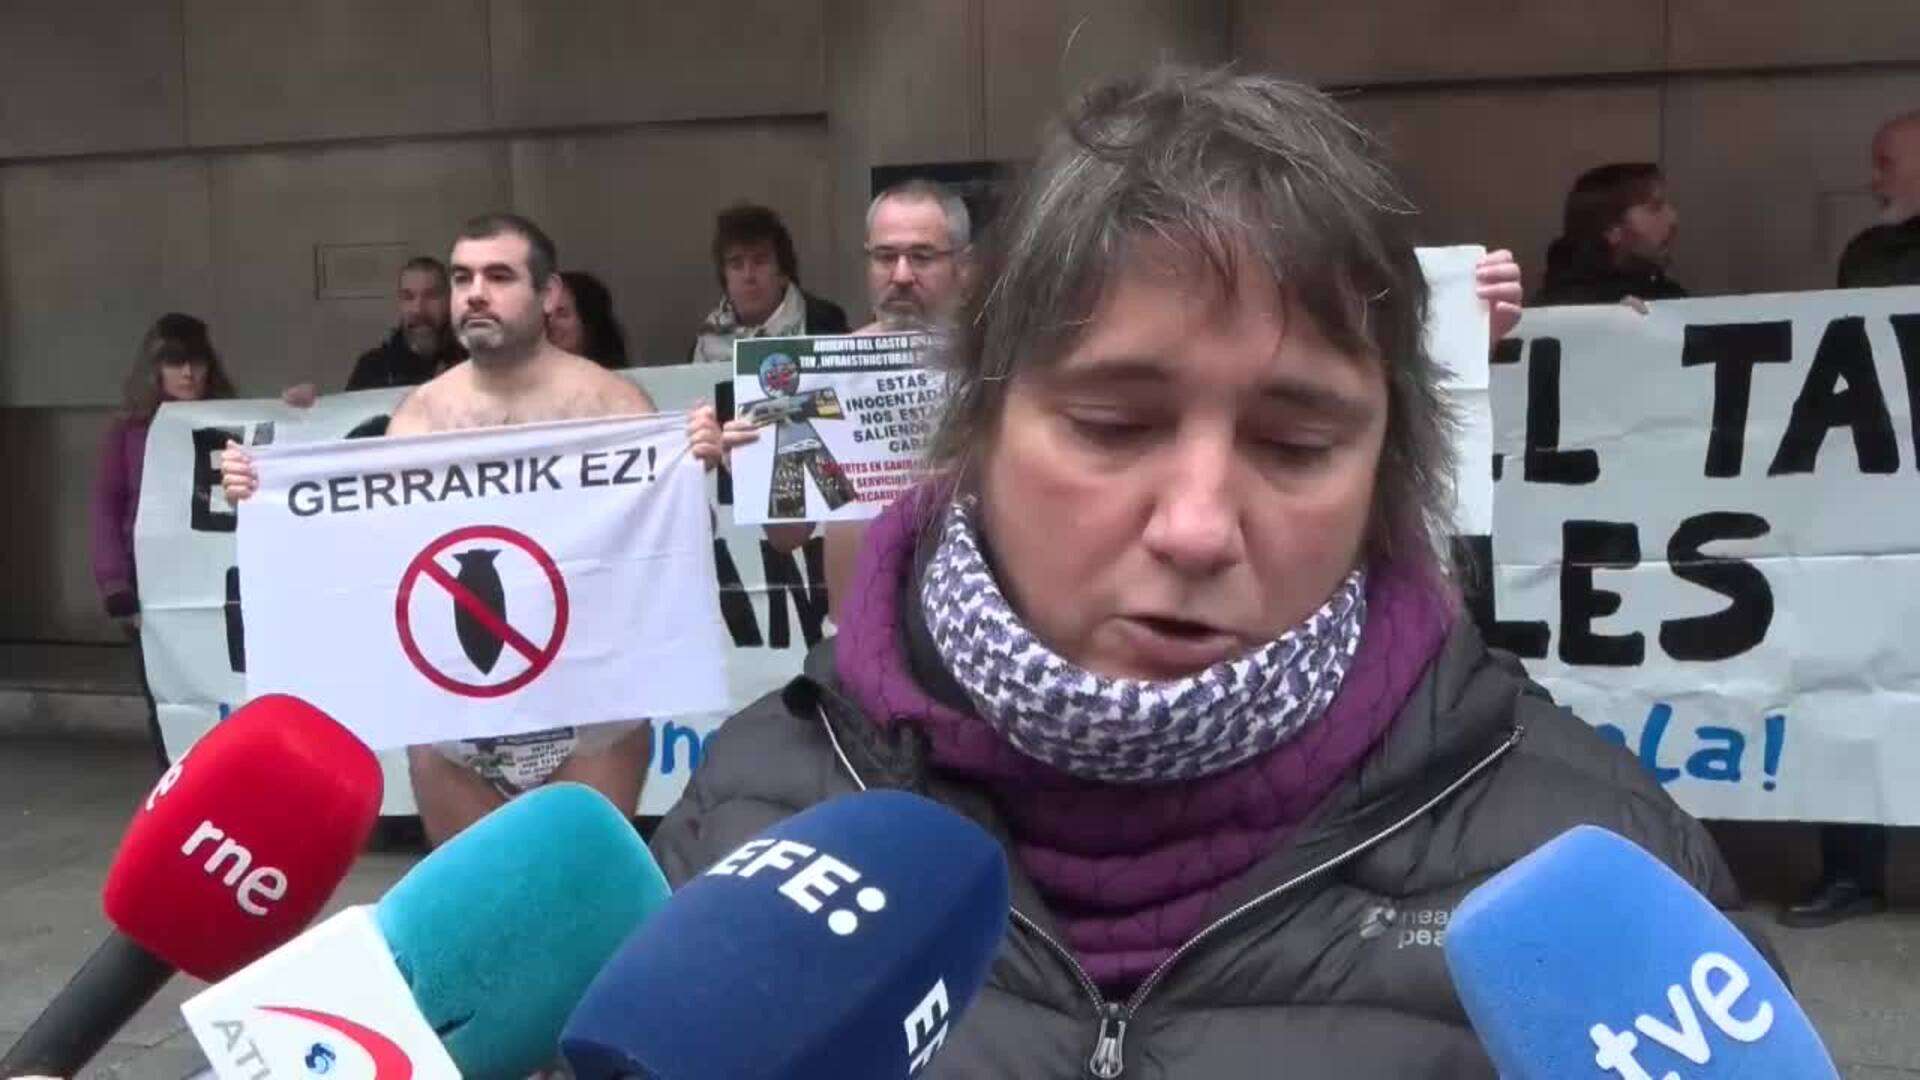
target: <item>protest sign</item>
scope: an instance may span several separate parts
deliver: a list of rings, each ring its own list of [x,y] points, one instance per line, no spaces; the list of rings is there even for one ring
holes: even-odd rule
[[[757,424],[761,438],[732,452],[731,465],[738,496],[735,505],[736,520],[743,523],[856,520],[875,517],[913,482],[923,448],[944,397],[944,378],[928,368],[931,337],[925,334],[885,334],[800,338],[745,339],[735,343],[735,400],[739,416]]]
[[[137,558],[142,569],[143,645],[167,750],[176,756],[246,698],[246,622],[253,604],[244,605],[236,556],[236,515],[220,491],[216,458],[229,438],[254,446],[336,439],[395,408],[406,390],[376,390],[325,396],[311,409],[296,409],[273,400],[229,400],[166,405],[157,415],[149,437],[136,535]],[[676,801],[708,738],[727,713],[779,687],[796,674],[807,649],[821,640],[827,630],[825,578],[819,537],[791,555],[775,550],[756,528],[733,526],[728,509],[732,490],[724,473],[709,473],[703,481],[711,503],[721,508],[711,555],[717,579],[717,604],[709,602],[707,619],[719,621],[731,643],[726,670],[729,706],[724,710],[657,721],[651,762],[639,812],[661,814]],[[719,401],[725,413],[733,388],[731,366],[714,363],[621,372],[644,387],[663,410],[684,410],[702,399]],[[383,815],[415,812],[405,755],[391,751],[379,754],[387,778]]]
[[[1485,464],[1492,449],[1492,419],[1489,392],[1490,308],[1476,296],[1476,268],[1486,249],[1475,244],[1415,250],[1431,292],[1425,338],[1429,354],[1443,370],[1442,393],[1456,416],[1456,529],[1467,535],[1486,535],[1492,527],[1493,485]]]
[[[1559,701],[1629,748],[1689,810],[1708,817],[1920,823],[1920,742],[1910,710],[1920,689],[1920,655],[1905,637],[1920,618],[1920,590],[1905,579],[1920,552],[1920,449],[1913,421],[1920,384],[1920,288],[1731,297],[1656,303],[1645,316],[1620,306],[1529,310],[1517,334],[1500,343],[1493,366],[1496,498],[1492,539],[1494,643],[1516,651]]]
[[[689,451],[682,414],[583,420],[403,437],[260,447],[255,453],[260,490],[239,507],[239,566],[248,606],[248,695],[287,691],[314,703],[376,749],[651,717],[657,719],[726,709],[724,632],[715,616],[715,578],[703,468]]]

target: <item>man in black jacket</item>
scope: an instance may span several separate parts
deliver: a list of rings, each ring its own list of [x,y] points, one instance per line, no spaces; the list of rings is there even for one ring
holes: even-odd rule
[[[1894,286],[1920,283],[1920,109],[1892,119],[1882,126],[1872,142],[1872,190],[1881,207],[1881,223],[1860,233],[1849,243],[1839,263],[1838,284],[1841,288]]]
[[[400,322],[382,343],[359,356],[344,388],[348,391],[420,385],[467,358],[451,327],[448,272],[442,261],[421,254],[406,261],[399,274],[397,292]],[[313,383],[302,383],[286,388],[280,397],[287,404],[303,408],[312,406],[319,392]],[[381,428],[363,434],[381,434]]]
[[[1588,170],[1577,179],[1566,199],[1562,233],[1548,248],[1542,285],[1530,302],[1534,306],[1597,304],[1672,299],[1688,296],[1687,291],[1667,275],[1679,216],[1666,195],[1664,175],[1657,163],[1610,163]]]
[[[453,332],[449,316],[449,287],[446,267],[436,258],[422,255],[410,259],[400,270],[397,293],[400,322],[382,344],[364,353],[356,363],[345,388],[349,391],[378,388],[419,385],[466,358]]]
[[[1920,284],[1920,110],[1894,117],[1880,128],[1872,143],[1872,190],[1882,209],[1881,223],[1858,234],[1845,249],[1838,268],[1838,287],[1880,287]],[[1821,926],[1883,910],[1888,833],[1885,826],[1869,824],[1828,824],[1821,829],[1822,877],[1811,896],[1783,912],[1780,921],[1791,926]]]

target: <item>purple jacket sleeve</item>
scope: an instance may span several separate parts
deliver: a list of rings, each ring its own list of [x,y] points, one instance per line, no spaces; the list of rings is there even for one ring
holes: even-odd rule
[[[130,475],[126,445],[132,433],[125,421],[115,421],[103,439],[91,507],[91,551],[94,576],[102,599],[110,614],[131,614],[134,607],[134,558],[131,546],[131,516],[137,503],[135,481]]]

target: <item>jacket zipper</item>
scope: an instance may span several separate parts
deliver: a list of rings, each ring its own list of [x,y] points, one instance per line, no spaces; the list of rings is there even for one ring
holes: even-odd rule
[[[1120,1076],[1120,1052],[1124,1038],[1125,1022],[1119,1016],[1120,1005],[1108,1003],[1078,959],[1027,915],[1010,906],[1009,916],[1045,944],[1067,967],[1102,1018],[1100,1037],[1094,1058],[1095,1076]],[[869,790],[867,783],[852,764],[822,706],[816,704],[816,710],[839,762],[861,792]],[[1100,1072],[1101,1064],[1110,1056],[1112,1073]],[[1113,1034],[1109,1034],[1110,1025],[1119,1025]]]
[[[1516,725],[1505,740],[1435,795],[1367,839],[1318,864],[1235,908],[1193,935],[1156,968],[1124,1004],[1107,1002],[1078,959],[1030,918],[1011,906],[1009,915],[1052,950],[1064,962],[1094,1006],[1100,1021],[1095,1047],[1086,1067],[1099,1080],[1115,1080],[1124,1072],[1124,1043],[1127,1027],[1150,993],[1178,961],[1223,927],[1276,898],[1334,868],[1394,835],[1439,805],[1509,752],[1524,734],[1524,725]],[[822,707],[816,703],[816,710],[839,762],[863,793],[869,788],[847,756]]]
[[[1505,740],[1436,794],[1378,832],[1356,845],[1308,869],[1227,913],[1192,936],[1154,970],[1129,999],[1125,1012],[1129,1018],[1137,1011],[1147,995],[1163,978],[1172,966],[1219,929],[1266,902],[1334,868],[1397,833],[1445,801],[1511,750],[1524,732],[1524,726],[1516,725]]]

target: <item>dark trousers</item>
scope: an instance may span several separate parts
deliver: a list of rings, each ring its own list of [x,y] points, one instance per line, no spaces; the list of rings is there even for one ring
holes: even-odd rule
[[[159,769],[163,773],[171,766],[157,716],[157,704],[149,683],[144,660],[144,651],[136,633],[133,643],[141,688],[147,712],[147,722]]]
[[[1858,883],[1866,892],[1877,894],[1884,893],[1888,834],[1886,826],[1863,824],[1829,824],[1821,827],[1822,873],[1823,881],[1848,880]]]

